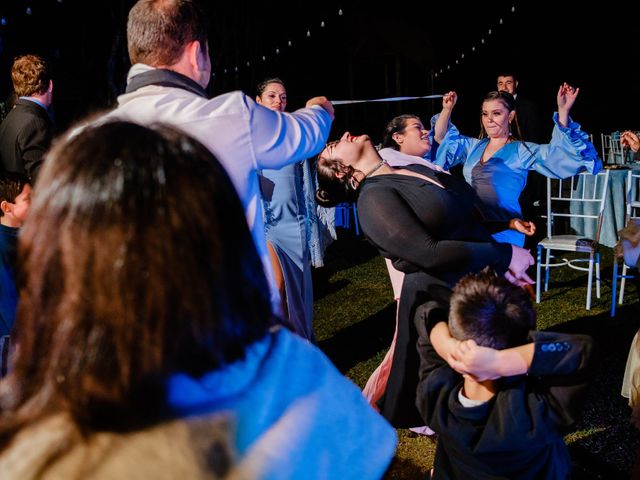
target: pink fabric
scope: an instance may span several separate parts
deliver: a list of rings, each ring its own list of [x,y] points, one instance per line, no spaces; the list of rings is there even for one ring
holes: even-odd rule
[[[398,330],[398,321],[399,301],[404,275],[405,274],[395,269],[389,259],[385,259],[385,261],[389,274],[393,290],[394,297],[397,303],[396,314],[396,326],[394,336],[390,347],[380,365],[377,367],[368,380],[363,390],[365,397],[372,407],[378,411],[377,402],[382,396],[385,391],[391,367]]]
[[[377,367],[368,380],[363,390],[363,394],[367,400],[376,411],[378,411],[377,402],[385,392],[388,379],[391,368],[394,351],[398,329],[398,311],[399,303],[397,303],[396,316],[396,326],[394,336],[390,348],[379,366]]]

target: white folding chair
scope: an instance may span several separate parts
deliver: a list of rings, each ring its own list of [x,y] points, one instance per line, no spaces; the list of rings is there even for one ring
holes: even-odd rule
[[[590,310],[594,267],[596,275],[596,296],[600,299],[600,265],[599,240],[605,203],[609,186],[609,169],[596,175],[582,173],[564,180],[547,179],[547,237],[541,240],[537,246],[537,267],[536,302],[540,303],[541,293],[541,267],[545,266],[544,290],[548,291],[549,268],[554,267],[564,266],[588,272],[588,280],[586,302],[586,309]],[[592,238],[575,234],[555,234],[563,223],[562,218],[569,220],[579,220],[585,224],[595,222],[595,233]],[[588,258],[564,259],[560,262],[550,263],[553,251],[579,252],[588,254]],[[581,262],[588,262],[588,268],[577,264]],[[544,264],[542,260],[542,253],[544,249],[546,254]]]
[[[640,174],[633,170],[629,170],[627,174],[626,192],[625,226],[630,219],[640,219]],[[623,303],[626,279],[635,277],[628,274],[628,267],[623,261],[622,273],[618,274],[619,267],[618,260],[614,258],[613,267],[612,290],[612,298],[610,314],[611,318],[615,316],[618,278],[620,281],[620,288],[618,301],[619,305]]]
[[[610,164],[625,164],[625,153],[622,148],[620,140],[620,132],[614,132],[611,134],[601,134],[602,158],[605,163]]]

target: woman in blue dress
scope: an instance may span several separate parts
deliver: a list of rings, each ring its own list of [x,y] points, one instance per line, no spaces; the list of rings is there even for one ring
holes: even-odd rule
[[[315,215],[316,204],[312,197],[313,193],[307,194],[304,187],[308,181],[309,170],[306,161],[290,164],[278,170],[265,169],[261,171],[261,186],[265,231],[271,261],[282,300],[285,322],[294,332],[307,339],[314,341],[313,326],[313,291],[310,264],[311,260],[309,244],[310,230],[310,221]],[[287,93],[283,82],[278,78],[269,78],[258,85],[256,102],[272,110],[284,112],[287,104]]]
[[[456,92],[449,92],[443,98],[443,109],[435,123],[435,140],[440,143],[436,156],[435,163],[447,169],[458,164],[463,164],[464,177],[477,193],[482,202],[480,207],[485,218],[490,221],[504,221],[514,218],[522,218],[519,197],[526,184],[528,171],[533,170],[552,178],[566,178],[586,170],[595,175],[602,167],[602,163],[587,134],[580,129],[580,125],[572,121],[568,114],[579,92],[565,82],[558,90],[557,99],[558,111],[553,118],[555,124],[550,143],[541,145],[519,140],[514,97],[506,92],[489,92],[482,103],[481,121],[482,131],[480,138],[474,138],[462,135],[450,121],[451,113],[457,101]],[[493,235],[496,240],[520,246],[524,245],[524,234],[513,230],[504,230]]]

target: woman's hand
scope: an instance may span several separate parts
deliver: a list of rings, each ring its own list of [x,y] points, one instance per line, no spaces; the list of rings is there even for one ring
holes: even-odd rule
[[[508,271],[505,274],[505,278],[513,284],[522,287],[529,285],[536,283],[525,273],[528,267],[534,264],[534,259],[528,250],[514,245],[512,245],[512,256]]]
[[[457,101],[457,95],[455,91],[451,91],[443,95],[442,105],[442,109],[445,110],[452,110],[455,105]]]
[[[444,94],[442,102],[442,110],[436,121],[434,128],[434,138],[436,142],[441,143],[445,136],[448,129],[453,107],[457,101],[457,95],[455,91],[451,91]]]
[[[509,221],[509,229],[515,230],[528,236],[532,236],[536,230],[536,225],[532,222],[514,218]]]
[[[572,107],[579,92],[579,88],[576,89],[565,82],[560,87],[558,91],[557,98],[559,120],[560,126],[567,127],[569,123],[569,112]]]
[[[640,138],[634,132],[626,131],[621,134],[620,140],[622,148],[629,147],[634,152],[638,152],[640,149]]]

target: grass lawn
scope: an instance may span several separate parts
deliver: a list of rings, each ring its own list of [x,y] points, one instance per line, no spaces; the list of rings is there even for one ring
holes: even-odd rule
[[[628,478],[640,441],[640,434],[628,421],[630,410],[620,391],[627,356],[633,336],[638,329],[640,307],[633,285],[627,285],[624,305],[619,306],[614,320],[609,316],[612,268],[611,250],[603,247],[602,294],[600,299],[593,298],[591,311],[585,310],[586,273],[566,268],[551,269],[550,291],[543,294],[542,302],[536,306],[538,317],[538,329],[589,334],[595,339],[598,353],[595,373],[582,420],[566,438],[574,463],[574,479],[605,479]],[[384,261],[363,237],[356,237],[350,232],[342,232],[341,238],[328,248],[325,259],[325,267],[314,272],[315,308],[315,330],[320,347],[343,373],[361,387],[382,359],[390,344],[394,331],[395,305]],[[420,437],[407,430],[398,430],[399,443],[396,457],[385,478],[392,479],[426,478],[432,466],[435,442],[425,437]]]

